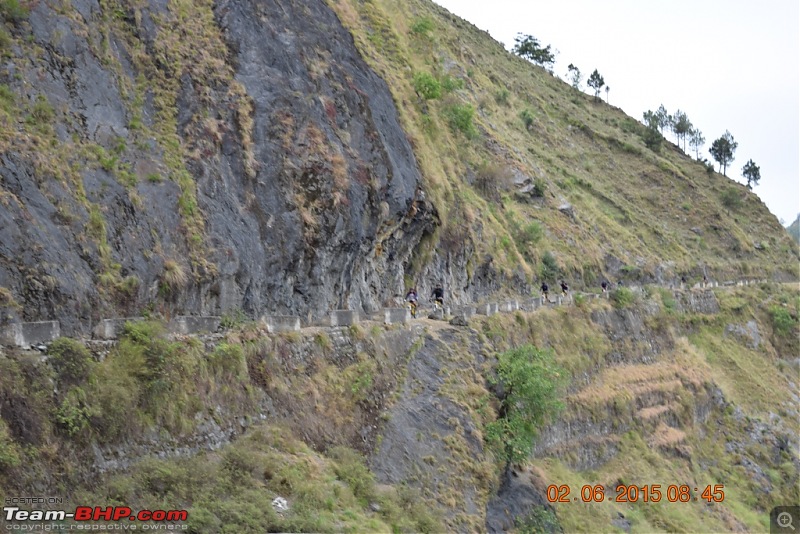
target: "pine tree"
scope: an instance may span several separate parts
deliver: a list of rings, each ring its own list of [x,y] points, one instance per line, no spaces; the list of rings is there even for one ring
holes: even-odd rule
[[[724,176],[726,176],[727,165],[731,163],[734,159],[734,154],[738,144],[734,139],[728,130],[719,138],[713,142],[709,151],[713,158],[720,164],[720,168]]]
[[[600,91],[605,84],[603,77],[599,73],[596,68],[590,76],[586,84],[595,91],[595,98],[599,100],[599,95]]]
[[[760,167],[755,164],[752,159],[749,159],[742,169],[742,174],[747,180],[747,187],[752,190],[752,186],[758,185],[760,178]]]

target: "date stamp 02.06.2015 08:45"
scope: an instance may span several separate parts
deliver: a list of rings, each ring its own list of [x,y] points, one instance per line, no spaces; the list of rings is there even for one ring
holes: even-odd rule
[[[580,490],[573,492],[569,485],[548,485],[547,490],[547,500],[552,503],[564,503],[581,502],[585,503],[610,501],[619,503],[658,502],[664,500],[671,503],[682,503],[697,502],[703,500],[709,503],[714,502],[723,502],[725,497],[723,485],[708,485],[704,487],[695,487],[685,484],[675,485],[677,484],[663,485],[659,484],[631,485],[621,484],[617,485],[613,493],[606,493],[605,485],[583,485]]]

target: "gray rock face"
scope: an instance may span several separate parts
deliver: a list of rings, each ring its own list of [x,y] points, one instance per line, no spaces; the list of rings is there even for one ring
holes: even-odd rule
[[[66,334],[87,333],[101,317],[134,315],[151,302],[170,314],[216,315],[239,308],[256,318],[263,313],[320,317],[336,307],[374,312],[403,285],[403,267],[425,231],[431,233],[438,217],[421,192],[419,170],[386,85],[359,56],[350,35],[323,1],[309,0],[287,4],[271,1],[219,1],[213,9],[236,73],[227,86],[210,86],[191,72],[180,73],[176,131],[185,147],[203,149],[183,163],[196,182],[198,207],[204,220],[204,257],[214,269],[190,267],[188,238],[179,207],[181,190],[173,180],[150,181],[145,176],[169,176],[163,147],[154,140],[144,143],[128,129],[132,116],[122,86],[133,86],[142,73],[128,55],[123,36],[112,35],[108,46],[121,65],[120,73],[96,57],[94,36],[82,26],[97,25],[102,9],[95,1],[77,1],[75,18],[55,11],[43,3],[36,3],[29,18],[34,41],[43,46],[47,68],[37,71],[20,61],[22,82],[0,73],[23,101],[42,93],[57,110],[54,128],[62,142],[82,138],[110,152],[118,142],[125,147],[120,157],[140,179],[130,190],[100,166],[76,162],[88,205],[76,200],[73,185],[41,175],[32,160],[12,149],[0,156],[0,190],[13,194],[14,202],[0,202],[0,282],[22,306],[21,320],[59,319]],[[85,237],[91,217],[87,205],[95,206],[104,219],[111,262],[118,264],[121,276],[136,277],[139,282],[130,298],[120,299],[99,287],[104,267],[97,245]],[[153,0],[129,21],[146,54],[156,55],[159,26],[169,9],[165,2]],[[189,275],[187,286],[165,297],[158,287],[168,259],[176,260]],[[239,83],[252,106],[250,144],[244,143],[237,108],[229,95]],[[195,127],[199,116],[207,116],[218,125],[219,141],[212,146]],[[149,91],[142,106],[141,121],[149,127],[157,114]]]
[[[758,326],[755,321],[751,320],[744,325],[732,324],[726,325],[724,332],[725,337],[731,335],[743,341],[748,346],[753,349],[757,349],[761,342],[761,337],[759,333]]]
[[[454,328],[441,331],[439,340],[427,335],[420,349],[415,352],[408,364],[408,373],[397,401],[389,410],[387,422],[381,431],[382,437],[370,463],[378,481],[391,484],[404,483],[427,489],[442,487],[455,487],[459,468],[447,443],[456,435],[461,434],[470,459],[483,457],[483,443],[469,414],[460,406],[446,396],[446,378],[458,364],[448,357],[448,344],[454,341],[459,334]],[[448,514],[476,515],[480,513],[475,486],[459,487],[459,501],[456,506],[457,510],[447,510]]]
[[[501,485],[497,493],[487,505],[486,516],[486,531],[492,533],[509,532],[518,526],[516,522],[526,517],[535,509],[544,509],[553,514],[552,507],[541,492],[536,488],[530,479],[530,475],[524,471],[518,472],[510,468],[502,475]],[[539,525],[546,532],[563,532],[558,523]]]

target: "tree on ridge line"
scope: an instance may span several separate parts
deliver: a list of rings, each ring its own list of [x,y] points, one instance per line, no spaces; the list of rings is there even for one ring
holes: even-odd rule
[[[712,156],[720,165],[720,169],[725,177],[728,164],[732,163],[734,159],[734,154],[738,146],[731,133],[727,131],[719,138],[714,141],[709,151]]]
[[[600,91],[605,84],[604,78],[600,74],[596,68],[592,73],[587,81],[587,85],[592,88],[595,92],[595,99],[599,99]]]
[[[518,32],[512,52],[519,56],[529,60],[543,67],[547,70],[552,73],[552,69],[555,59],[555,54],[551,50],[551,45],[547,45],[546,47],[542,47],[537,39],[531,35],[525,35]]]
[[[753,186],[757,186],[761,178],[760,173],[760,167],[755,164],[752,159],[749,159],[742,169],[742,175],[747,179],[747,185],[748,189],[752,190]]]

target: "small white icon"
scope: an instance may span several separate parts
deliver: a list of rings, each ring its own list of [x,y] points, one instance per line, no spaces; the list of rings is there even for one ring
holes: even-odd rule
[[[794,531],[795,529],[792,523],[792,516],[787,512],[783,512],[777,515],[777,524],[782,528],[790,528]]]

